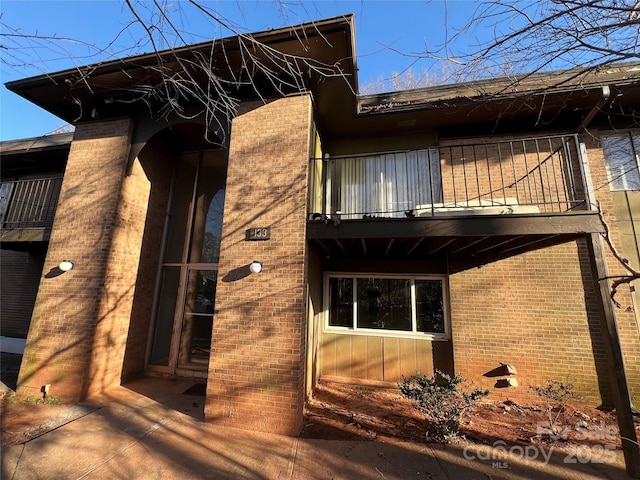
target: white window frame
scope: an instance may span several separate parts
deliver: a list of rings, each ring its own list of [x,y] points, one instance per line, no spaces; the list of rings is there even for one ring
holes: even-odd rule
[[[634,130],[629,130],[625,131],[610,131],[601,133],[601,142],[605,167],[609,184],[610,191],[635,191],[638,189],[629,187],[626,183],[627,182],[626,175],[633,175],[637,177],[637,181],[640,182],[640,131]],[[612,172],[612,161],[608,156],[605,147],[606,139],[612,139],[614,138],[622,140],[626,138],[631,148],[631,153],[636,157],[628,159],[624,173]]]
[[[323,295],[324,332],[334,334],[360,335],[397,338],[406,338],[439,341],[448,341],[451,337],[449,298],[449,287],[447,275],[432,274],[428,275],[420,274],[399,274],[336,272],[324,272]],[[352,278],[355,286],[357,278],[405,279],[411,280],[411,295],[412,331],[391,330],[364,328],[357,328],[357,295],[354,287],[353,310],[353,323],[351,327],[337,326],[330,326],[329,321],[330,302],[329,295],[329,278]],[[416,300],[415,293],[415,280],[441,280],[442,286],[444,325],[444,333],[426,332],[417,332]]]

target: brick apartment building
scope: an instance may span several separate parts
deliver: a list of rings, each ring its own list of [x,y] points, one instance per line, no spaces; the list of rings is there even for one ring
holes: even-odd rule
[[[627,390],[636,406],[640,405],[640,295],[632,285],[622,285],[615,297],[621,308],[612,307],[605,276],[626,273],[602,240],[598,203],[619,253],[637,270],[640,233],[640,131],[636,125],[640,102],[640,68],[634,63],[594,72],[569,71],[530,76],[514,93],[501,92],[503,79],[375,95],[358,95],[352,17],[342,17],[256,34],[252,38],[284,54],[334,68],[340,75],[325,75],[316,68],[299,69],[305,85],[289,88],[290,72],[281,66],[282,86],[255,68],[252,87],[232,85],[233,73],[244,72],[237,37],[162,53],[165,69],[199,54],[211,57],[239,104],[231,122],[225,118],[162,116],[154,104],[135,101],[135,93],[156,81],[149,72],[159,57],[148,55],[98,64],[79,81],[78,69],[12,82],[6,87],[76,126],[74,134],[2,143],[2,336],[26,338],[17,393],[33,394],[49,383],[52,395],[75,402],[111,386],[148,374],[193,377],[207,383],[206,421],[292,435],[301,429],[303,403],[319,379],[389,386],[414,372],[456,371],[501,398],[528,395],[530,386],[569,380],[583,398],[596,405],[613,405]],[[517,369],[515,378],[498,374],[503,362]],[[74,262],[71,270],[60,270],[62,260]],[[41,217],[22,206],[37,204]],[[251,273],[251,263],[258,262],[262,271]]]

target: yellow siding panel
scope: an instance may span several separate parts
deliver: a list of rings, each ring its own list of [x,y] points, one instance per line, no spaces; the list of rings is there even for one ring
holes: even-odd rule
[[[416,357],[416,340],[410,339],[399,339],[400,375],[407,377],[415,374],[417,366]],[[397,379],[401,381],[401,378]]]
[[[351,336],[351,376],[355,378],[364,379],[368,379],[367,374],[367,356],[368,352],[367,345],[367,336]]]
[[[323,333],[320,356],[321,362],[320,369],[321,375],[355,379],[388,382],[400,382],[403,376],[409,376],[417,373],[433,375],[433,361],[432,342],[424,340],[370,336],[335,334]]]
[[[367,337],[367,380],[384,381],[383,371],[384,373],[383,358],[383,337]]]
[[[384,381],[395,382],[399,381],[401,378],[399,351],[399,339],[395,338],[384,338],[383,348],[384,362],[383,369]]]
[[[433,353],[432,342],[428,341],[416,341],[416,362],[415,369],[419,374],[432,376],[434,372],[433,359]]]
[[[348,335],[335,335],[336,359],[336,376],[349,378],[352,377],[351,360],[351,350],[352,336]]]
[[[322,335],[320,357],[321,364],[320,369],[321,375],[326,375],[335,376],[337,371],[336,364],[336,338],[338,335],[323,333]]]

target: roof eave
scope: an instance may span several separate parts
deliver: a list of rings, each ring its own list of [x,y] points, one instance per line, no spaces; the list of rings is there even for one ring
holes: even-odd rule
[[[6,88],[47,111],[71,123],[76,123],[72,111],[72,99],[53,98],[38,96],[36,91],[58,85],[62,87],[68,79],[85,71],[90,71],[93,78],[124,71],[131,72],[144,66],[152,65],[160,60],[174,59],[178,57],[187,57],[200,50],[210,49],[213,43],[221,46],[225,49],[233,49],[239,36],[232,36],[221,39],[155,52],[73,68],[5,83]],[[287,27],[242,35],[271,46],[276,45],[281,42],[323,36],[342,31],[345,35],[344,48],[346,52],[347,72],[343,80],[349,83],[348,89],[357,93],[357,68],[355,62],[355,39],[353,15],[349,14]]]
[[[534,96],[563,95],[583,91],[599,90],[606,85],[615,85],[619,87],[640,85],[640,62],[630,62],[624,64],[612,65],[604,71],[593,71],[586,68],[540,73],[511,78],[502,78],[435,86],[402,91],[360,96],[358,100],[358,113],[363,115],[384,112],[398,112],[419,109],[437,109],[450,106],[458,107],[486,102],[501,102]]]

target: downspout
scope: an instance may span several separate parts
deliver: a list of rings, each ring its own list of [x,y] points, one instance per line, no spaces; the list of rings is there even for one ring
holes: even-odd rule
[[[580,123],[577,128],[579,164],[583,180],[584,193],[585,197],[585,202],[589,210],[595,210],[596,206],[594,189],[587,157],[586,147],[581,138],[581,132],[587,129],[588,126],[595,116],[606,103],[609,99],[610,95],[610,87],[606,85],[601,88],[601,97],[595,105],[590,110]]]
[[[610,94],[610,89],[608,85],[601,86],[601,97],[597,103],[590,110],[579,125],[577,131],[579,132],[586,129],[588,125],[598,112],[605,104],[609,100]]]

